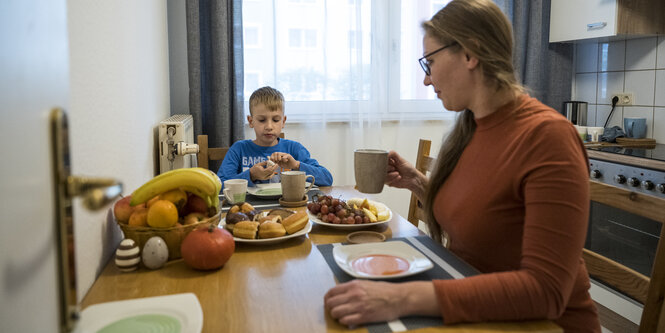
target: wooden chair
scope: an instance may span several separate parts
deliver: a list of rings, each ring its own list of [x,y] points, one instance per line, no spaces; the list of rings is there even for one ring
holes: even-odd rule
[[[420,139],[417,152],[415,167],[424,174],[426,174],[430,171],[434,164],[435,158],[430,156],[431,141],[429,140]],[[419,221],[426,221],[426,215],[422,204],[413,193],[411,196],[407,220],[418,228],[419,224]]]
[[[665,332],[665,309],[662,304],[665,297],[665,248],[663,241],[665,234],[665,228],[662,227],[650,278],[610,259],[587,249],[583,249],[583,257],[591,277],[608,285],[618,290],[643,304],[644,306],[639,329],[639,333],[652,332]],[[665,199],[638,193],[590,180],[590,192],[591,200],[629,212],[665,224]],[[602,325],[609,329],[614,317],[618,316],[610,310],[600,306],[599,311]],[[624,331],[626,329],[619,329],[614,331]]]
[[[197,139],[197,143],[199,146],[199,152],[197,155],[197,160],[198,166],[204,168],[208,169],[211,161],[219,161],[223,160],[225,156],[229,149],[229,147],[212,148],[208,146],[208,135],[198,135]],[[284,134],[283,132],[279,134],[280,138],[284,138]],[[212,171],[217,172],[217,169]]]

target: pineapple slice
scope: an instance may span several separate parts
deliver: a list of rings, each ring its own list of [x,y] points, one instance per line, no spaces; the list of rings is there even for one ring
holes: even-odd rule
[[[378,221],[377,216],[368,209],[367,208],[363,208],[363,211],[368,218],[369,218],[370,222],[372,222],[373,223]]]

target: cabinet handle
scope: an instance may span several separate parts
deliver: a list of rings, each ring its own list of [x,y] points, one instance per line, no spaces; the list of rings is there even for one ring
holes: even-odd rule
[[[606,25],[607,27],[607,22],[595,22],[597,23],[593,23],[587,24],[587,30],[598,30],[604,28]]]

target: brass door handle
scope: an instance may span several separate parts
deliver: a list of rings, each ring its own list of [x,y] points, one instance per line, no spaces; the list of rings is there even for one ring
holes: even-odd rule
[[[54,187],[55,225],[58,252],[59,299],[60,317],[60,332],[72,332],[79,318],[79,307],[77,301],[77,291],[74,240],[74,227],[72,201],[74,197],[81,197],[83,206],[90,210],[98,210],[104,208],[122,193],[122,184],[115,179],[74,176],[70,175],[70,157],[67,116],[64,110],[60,108],[53,108],[50,115],[52,150],[52,166]]]

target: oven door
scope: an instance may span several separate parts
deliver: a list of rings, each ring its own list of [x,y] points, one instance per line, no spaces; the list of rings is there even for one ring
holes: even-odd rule
[[[635,215],[631,213],[596,202],[592,201],[590,209],[589,226],[585,246],[589,250],[596,252],[645,275],[650,276],[662,225],[656,221]]]

